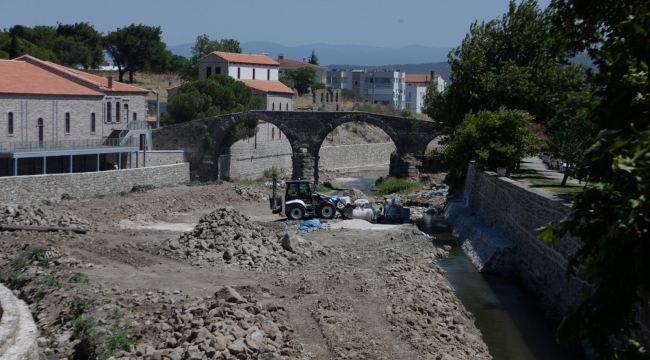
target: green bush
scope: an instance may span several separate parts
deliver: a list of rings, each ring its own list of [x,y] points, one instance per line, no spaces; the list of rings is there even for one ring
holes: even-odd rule
[[[63,193],[62,195],[61,193],[61,200],[72,200],[75,198],[71,196],[71,195],[67,193]]]
[[[90,304],[87,300],[80,298],[75,298],[70,304],[71,313],[72,313],[75,318],[80,316],[84,313],[90,308]]]
[[[28,266],[35,261],[39,262],[39,265],[44,266],[48,266],[50,259],[46,255],[46,250],[42,249],[36,249],[32,250],[29,250],[22,253],[16,258],[13,262],[14,267],[20,269],[24,268]]]
[[[78,273],[74,273],[69,280],[70,283],[88,283],[88,279],[86,275],[81,273],[76,272]]]
[[[325,183],[320,183],[315,186],[314,191],[321,193],[324,193],[329,192],[333,190],[333,187],[331,183],[329,182],[323,182]]]
[[[410,193],[424,186],[418,182],[410,182],[406,180],[402,179],[390,178],[379,178],[375,185],[376,192],[374,193],[379,196],[387,195],[395,193],[402,194]]]
[[[273,166],[271,168],[264,170],[263,175],[264,178],[267,179],[272,179],[273,174],[277,174],[284,173],[284,169],[278,169],[277,167]]]

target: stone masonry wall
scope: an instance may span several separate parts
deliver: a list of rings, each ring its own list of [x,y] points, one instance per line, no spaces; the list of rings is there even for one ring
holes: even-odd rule
[[[25,303],[14,295],[10,290],[0,283],[0,358],[4,359],[21,360],[35,360],[39,359],[37,343],[38,331],[28,307]]]
[[[472,212],[486,224],[499,232],[515,246],[515,271],[531,291],[541,297],[540,302],[550,316],[557,320],[567,313],[570,307],[577,304],[583,295],[589,291],[588,283],[578,279],[567,280],[565,274],[569,256],[578,250],[580,245],[578,239],[566,237],[557,240],[550,244],[546,244],[536,237],[536,229],[547,224],[564,218],[570,211],[570,207],[557,198],[508,178],[497,177],[495,173],[477,171],[470,165],[467,176],[464,195]]]
[[[319,168],[329,170],[381,165],[390,165],[390,155],[397,149],[391,141],[387,143],[376,143],[332,146],[322,146],[319,152]]]
[[[186,157],[184,151],[180,150],[165,150],[161,151],[146,151],[146,163],[147,167],[166,165],[169,165],[187,162]],[[143,151],[139,151],[138,159],[139,167],[144,167],[144,155]],[[135,153],[132,160],[135,168]]]
[[[0,203],[19,203],[30,202],[48,199],[60,199],[61,195],[66,193],[76,198],[85,198],[97,195],[115,194],[130,191],[134,184],[159,186],[172,185],[189,181],[189,163],[113,171],[108,171],[84,173],[41,175],[9,177],[0,178]]]

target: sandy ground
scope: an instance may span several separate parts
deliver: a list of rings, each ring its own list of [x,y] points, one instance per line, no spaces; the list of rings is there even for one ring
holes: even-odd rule
[[[3,282],[29,303],[41,334],[40,344],[43,358],[84,359],[100,344],[89,341],[74,319],[96,319],[101,329],[111,323],[111,311],[121,310],[125,317],[114,321],[117,328],[132,331],[140,337],[139,345],[126,347],[112,354],[122,358],[175,359],[173,351],[184,351],[183,358],[211,358],[274,358],[259,351],[238,353],[233,349],[213,352],[207,344],[197,345],[194,330],[203,328],[203,320],[181,324],[179,319],[200,301],[214,301],[215,291],[224,286],[233,286],[252,304],[259,306],[268,321],[274,321],[281,334],[265,343],[274,345],[279,358],[314,359],[491,359],[471,316],[455,296],[435,259],[445,254],[413,225],[374,225],[360,220],[330,221],[328,229],[300,233],[300,237],[312,248],[293,252],[284,250],[274,236],[296,232],[297,223],[291,223],[268,211],[267,197],[271,191],[260,185],[247,186],[227,183],[222,185],[162,188],[139,193],[95,199],[65,201],[51,206],[41,205],[45,213],[71,213],[89,222],[89,234],[10,232],[0,233],[0,276]],[[279,261],[257,266],[243,254],[231,261],[222,260],[223,252],[196,253],[189,249],[169,250],[169,243],[194,227],[201,217],[226,205],[249,219],[248,225],[259,227],[261,236],[276,243],[265,245],[277,254]],[[48,250],[48,259],[30,258],[32,262],[18,266],[20,256],[37,249]],[[262,299],[269,299],[281,304],[275,313],[266,312]],[[89,306],[78,312],[77,299],[83,299]],[[236,311],[223,319],[240,320]],[[213,325],[213,336],[221,335]],[[233,329],[232,341],[238,337]]]

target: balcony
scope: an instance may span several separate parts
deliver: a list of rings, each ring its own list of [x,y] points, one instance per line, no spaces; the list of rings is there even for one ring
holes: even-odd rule
[[[139,137],[131,137],[129,138],[109,138],[93,139],[71,140],[30,141],[22,142],[0,142],[0,157],[9,158],[37,157],[38,156],[59,156],[83,154],[89,154],[112,153],[137,151],[139,147]]]

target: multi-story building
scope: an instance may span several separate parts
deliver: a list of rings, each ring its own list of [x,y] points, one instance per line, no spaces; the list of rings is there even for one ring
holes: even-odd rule
[[[0,60],[0,176],[14,175],[45,174],[60,172],[98,171],[107,167],[106,154],[134,153],[139,150],[140,137],[131,137],[136,134],[150,137],[146,122],[146,90],[76,70],[25,55],[13,60]],[[117,156],[115,163],[122,169],[122,156]]]
[[[328,68],[322,66],[310,64],[305,56],[302,61],[286,58],[285,58],[283,54],[279,54],[277,58],[273,58],[280,64],[279,75],[281,79],[284,75],[286,70],[294,70],[306,67],[315,70],[316,74],[316,82],[326,84],[327,74]]]
[[[289,111],[293,110],[293,91],[285,85],[279,81],[280,64],[267,55],[247,54],[220,52],[215,51],[199,59],[199,79],[205,79],[213,74],[225,74],[237,80],[243,81],[247,86],[253,89],[253,94],[262,98],[264,106],[263,110],[276,110]]]
[[[430,86],[435,84],[437,90],[440,92],[445,91],[446,83],[439,75],[432,71],[431,74],[407,74],[405,78],[406,89],[405,94],[405,109],[408,109],[415,113],[421,114],[425,104],[424,100],[427,90]]]

